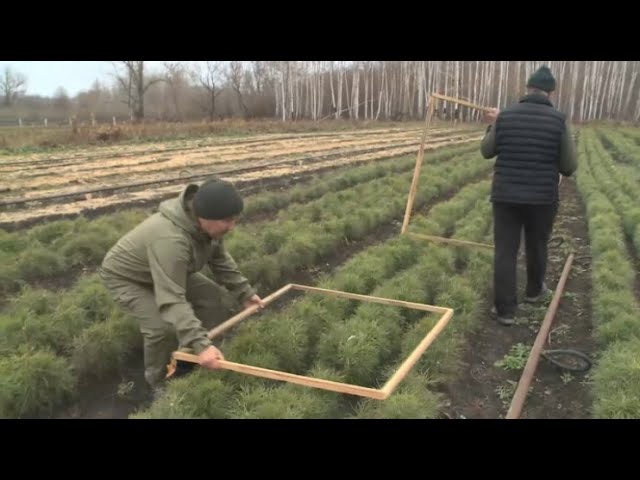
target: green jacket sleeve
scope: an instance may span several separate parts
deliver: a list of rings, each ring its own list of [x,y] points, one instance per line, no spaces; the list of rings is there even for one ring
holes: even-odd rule
[[[256,294],[255,290],[250,284],[247,278],[242,275],[239,270],[235,261],[225,247],[223,241],[220,241],[217,246],[214,246],[209,262],[209,266],[215,281],[229,290],[239,302],[243,302],[247,299]]]
[[[487,128],[481,144],[481,152],[482,156],[486,159],[491,159],[497,155],[496,149],[495,138],[495,124],[490,124]]]
[[[148,257],[151,274],[153,279],[155,299],[162,319],[174,326],[181,347],[190,347],[197,354],[212,344],[207,337],[207,332],[200,320],[196,317],[191,305],[186,298],[187,268],[190,256],[190,247],[185,239],[179,238],[165,238],[155,239],[147,248]]]
[[[568,121],[565,125],[565,131],[562,137],[561,142],[559,165],[559,171],[564,176],[571,176],[577,169],[577,159],[575,145]]]

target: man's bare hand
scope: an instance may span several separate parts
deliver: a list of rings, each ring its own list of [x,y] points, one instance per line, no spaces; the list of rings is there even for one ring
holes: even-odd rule
[[[218,368],[218,360],[224,360],[224,356],[220,350],[214,346],[210,346],[199,354],[200,364],[207,368],[214,369]]]
[[[496,119],[499,113],[499,109],[495,108],[494,108],[489,111],[485,112],[484,117],[485,121],[491,123],[495,122]]]
[[[253,306],[256,305],[261,309],[265,306],[263,301],[258,295],[254,295],[248,299],[244,302],[244,305],[245,309]]]

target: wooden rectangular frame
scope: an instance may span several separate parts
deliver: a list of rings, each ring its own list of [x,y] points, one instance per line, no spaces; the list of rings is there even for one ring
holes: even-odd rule
[[[418,181],[424,155],[424,145],[426,138],[427,131],[430,125],[433,114],[436,99],[445,100],[482,111],[489,112],[493,110],[492,108],[474,104],[463,99],[448,96],[436,93],[431,93],[430,99],[426,120],[420,147],[416,161],[413,178],[407,202],[401,233],[415,238],[427,240],[459,246],[484,248],[493,249],[494,245],[430,235],[408,232],[408,228],[417,189]],[[561,174],[558,185],[561,185],[563,178]]]
[[[277,299],[291,290],[314,292],[348,299],[365,301],[409,308],[442,314],[439,320],[429,331],[389,379],[382,388],[378,389],[351,384],[326,380],[224,360],[219,362],[219,368],[255,376],[297,384],[305,386],[381,400],[385,400],[390,396],[426,350],[448,323],[455,311],[450,308],[423,304],[320,288],[290,283],[281,288],[263,299],[265,306]],[[236,315],[210,331],[207,336],[212,339],[218,336],[257,311],[258,306],[253,306]],[[176,360],[199,363],[198,356],[176,350],[172,355],[172,362],[168,368],[168,377],[175,369]]]
[[[424,146],[426,139],[427,131],[430,126],[435,106],[436,99],[448,101],[461,105],[487,112],[491,111],[494,109],[471,103],[465,100],[436,93],[431,93],[426,117],[426,121],[416,161],[413,178],[408,197],[401,234],[410,236],[416,238],[463,246],[486,248],[493,248],[493,245],[429,235],[419,234],[408,232],[408,228],[412,211],[418,184],[420,172],[422,166],[424,154]]]

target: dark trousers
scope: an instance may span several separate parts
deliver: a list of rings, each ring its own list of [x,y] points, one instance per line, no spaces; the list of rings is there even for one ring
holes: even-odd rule
[[[520,244],[522,228],[524,229],[527,278],[526,295],[532,297],[541,293],[546,271],[548,253],[547,246],[551,233],[558,205],[536,205],[505,203],[493,203],[494,233],[494,304],[499,315],[514,315],[517,305],[517,283],[516,272],[517,256]]]

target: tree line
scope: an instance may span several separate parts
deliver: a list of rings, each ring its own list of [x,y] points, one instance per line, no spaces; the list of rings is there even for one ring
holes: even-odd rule
[[[483,105],[503,108],[524,94],[526,79],[539,66],[546,63],[558,80],[554,103],[575,122],[606,120],[638,122],[640,118],[640,61],[285,61],[219,62],[165,62],[161,71],[150,72],[145,61],[114,61],[112,78],[96,82],[85,91],[71,98],[62,85],[52,97],[28,96],[28,78],[6,67],[0,76],[1,114],[4,118],[12,116],[60,118],[95,118],[104,122],[115,116],[136,121],[151,119],[168,121],[211,120],[227,118],[275,118],[285,121],[302,119],[401,120],[418,120],[424,118],[430,93],[437,92]],[[480,112],[447,102],[439,102],[436,110],[440,118],[457,118],[464,121],[478,120]]]

